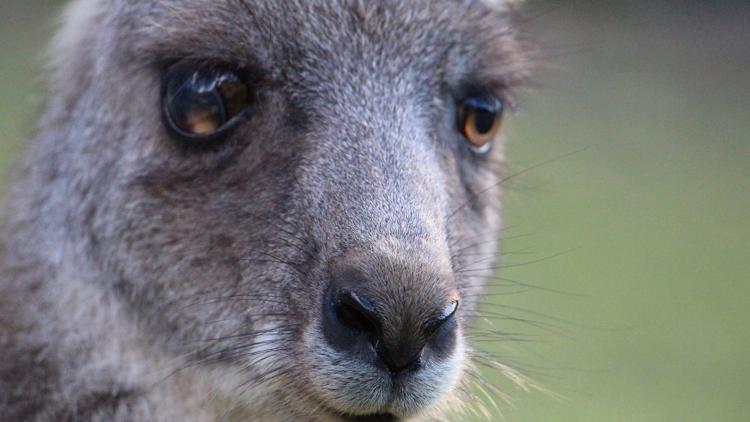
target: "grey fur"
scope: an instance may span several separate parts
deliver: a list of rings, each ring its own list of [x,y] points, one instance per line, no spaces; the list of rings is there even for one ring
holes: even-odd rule
[[[464,335],[454,356],[390,392],[387,381],[338,355],[320,340],[319,313],[330,261],[351,254],[378,273],[372,287],[386,306],[401,309],[428,301],[435,292],[460,293],[460,331],[473,311],[486,272],[460,272],[478,256],[495,256],[497,245],[490,240],[500,227],[498,187],[502,168],[502,145],[497,144],[486,158],[473,155],[456,129],[455,106],[466,86],[503,91],[523,80],[528,67],[504,13],[478,1],[446,0],[375,1],[335,0],[79,0],[71,6],[54,47],[50,105],[16,175],[4,212],[0,266],[0,410],[2,420],[346,420],[344,413],[387,411],[404,418],[436,417],[448,409],[467,363]],[[202,152],[183,147],[165,133],[159,114],[160,73],[166,61],[190,57],[253,67],[269,82],[259,89],[259,105],[248,120],[222,145]]]

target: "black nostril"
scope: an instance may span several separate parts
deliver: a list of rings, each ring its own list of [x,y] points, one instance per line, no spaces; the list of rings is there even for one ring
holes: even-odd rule
[[[450,348],[453,338],[450,332],[458,306],[458,302],[456,299],[431,318],[425,321],[422,326],[422,333],[415,336],[422,339],[414,342],[415,338],[402,340],[401,344],[389,347],[377,347],[377,352],[390,371],[394,374],[409,370],[416,370],[422,366],[423,350],[426,344],[433,343],[433,351],[445,348]]]
[[[374,305],[368,300],[352,291],[343,288],[336,296],[335,303],[335,308],[337,316],[342,324],[355,330],[372,335],[375,335],[381,328],[381,320]]]
[[[437,315],[432,319],[428,321],[425,325],[425,333],[427,337],[431,337],[437,330],[447,324],[453,318],[456,313],[459,304],[458,300],[455,300],[447,306]]]

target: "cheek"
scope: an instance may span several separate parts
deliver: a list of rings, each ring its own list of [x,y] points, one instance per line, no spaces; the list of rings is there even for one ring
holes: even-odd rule
[[[157,307],[175,303],[172,311],[184,315],[194,314],[197,319],[206,307],[179,308],[191,298],[202,296],[220,297],[231,291],[232,286],[242,285],[246,265],[240,251],[247,247],[232,233],[225,230],[217,223],[203,223],[212,221],[211,203],[201,203],[200,197],[193,197],[179,189],[156,188],[151,185],[140,191],[135,191],[114,214],[113,220],[118,229],[106,243],[116,245],[116,250],[108,257],[129,287],[135,290],[147,299],[144,303],[152,303]]]

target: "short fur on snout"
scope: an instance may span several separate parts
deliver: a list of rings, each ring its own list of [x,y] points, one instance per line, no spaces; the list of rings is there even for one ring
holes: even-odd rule
[[[189,421],[238,420],[338,420],[435,418],[459,407],[464,398],[457,390],[470,360],[465,333],[486,273],[460,271],[475,260],[496,256],[503,149],[498,141],[485,156],[472,152],[457,125],[457,108],[463,97],[487,91],[503,97],[526,77],[528,67],[505,10],[494,2],[454,0],[367,1],[361,0],[75,0],[52,50],[51,98],[39,130],[17,171],[4,212],[0,269],[0,420]],[[331,348],[322,335],[321,310],[334,263],[344,258],[370,268],[367,289],[385,310],[426,309],[440,298],[459,298],[455,346],[447,357],[427,364],[415,375],[396,381]],[[166,132],[160,114],[162,74],[171,63],[185,59],[229,64],[251,70],[265,82],[255,87],[256,100],[246,118],[226,140],[198,149],[179,142]],[[400,326],[421,316],[393,311],[389,323]]]

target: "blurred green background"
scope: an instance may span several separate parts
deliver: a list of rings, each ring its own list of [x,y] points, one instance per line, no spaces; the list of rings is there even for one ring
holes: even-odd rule
[[[491,419],[522,421],[750,421],[750,1],[555,1],[529,0],[520,28],[540,49],[543,66],[533,84],[520,95],[523,112],[509,119],[509,156],[515,171],[528,170],[507,183],[505,258],[485,302],[486,321],[478,321],[477,342],[500,361],[513,363],[549,391],[524,393],[491,370],[483,371],[485,379],[509,393],[510,401],[499,401]],[[60,1],[1,0],[0,11],[0,167],[5,174],[23,140],[29,137],[44,100],[43,47],[52,32]],[[519,335],[482,337],[487,329]]]

